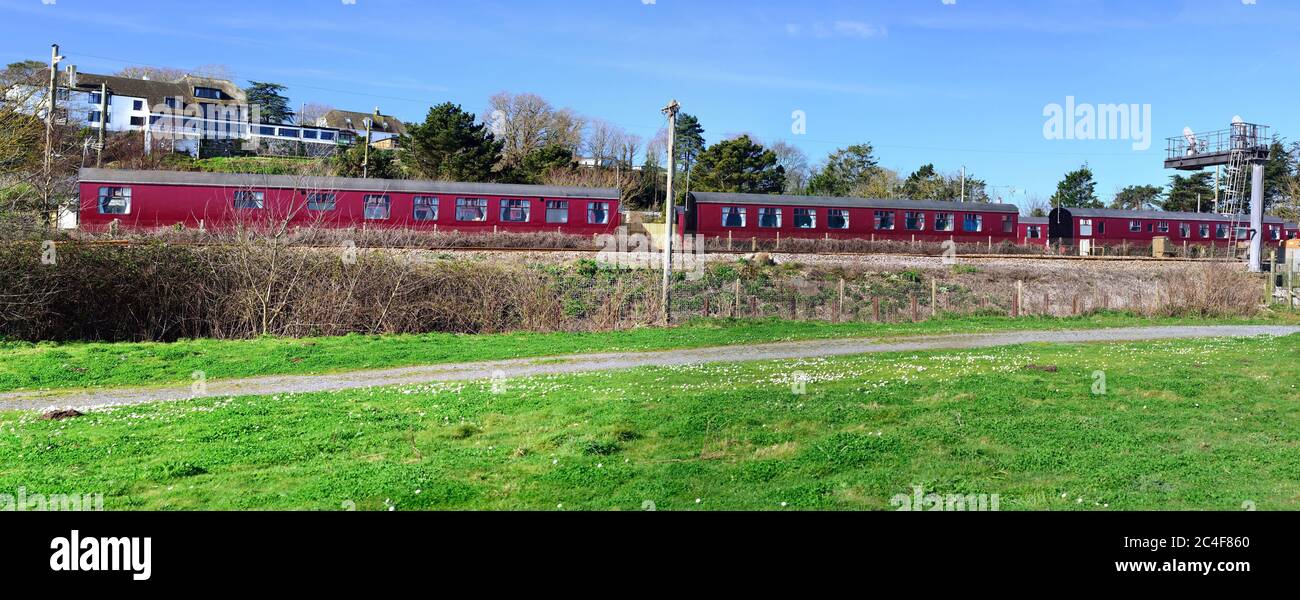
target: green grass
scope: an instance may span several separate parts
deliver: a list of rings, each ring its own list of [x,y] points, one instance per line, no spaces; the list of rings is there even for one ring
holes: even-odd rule
[[[0,494],[103,493],[106,509],[428,509],[639,510],[649,501],[659,510],[884,509],[915,486],[936,494],[998,494],[1002,510],[1109,510],[1176,509],[1238,510],[1249,500],[1261,510],[1297,509],[1300,495],[1300,335],[1279,339],[1193,340],[1101,345],[1035,345],[955,352],[921,352],[810,360],[642,369],[506,381],[504,388],[476,382],[274,397],[224,398],[123,409],[60,422],[41,421],[29,414],[0,414]],[[1092,393],[1098,371],[1105,373],[1105,395]],[[791,383],[802,372],[807,394],[793,394]]]
[[[698,320],[673,329],[650,328],[604,333],[525,333],[490,335],[433,334],[389,336],[350,336],[306,339],[266,338],[251,340],[197,340],[168,343],[0,343],[0,391],[125,386],[152,386],[190,382],[193,372],[202,370],[209,381],[263,375],[309,374],[433,364],[553,356],[576,353],[661,350],[782,341],[850,337],[874,337],[1035,329],[1078,329],[1169,324],[1266,322],[1238,320],[1143,319],[1118,313],[1071,319],[982,317],[955,317],[910,324],[796,322],[776,320]]]

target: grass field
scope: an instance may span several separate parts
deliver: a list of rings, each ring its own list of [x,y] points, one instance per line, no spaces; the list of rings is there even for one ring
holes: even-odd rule
[[[725,364],[544,377],[493,384],[482,382],[276,397],[224,398],[123,409],[60,422],[43,421],[30,414],[0,414],[0,493],[104,493],[106,509],[233,509],[396,510],[435,509],[628,510],[712,510],[891,509],[890,499],[917,486],[936,494],[998,494],[1001,510],[1241,509],[1248,501],[1262,511],[1300,508],[1300,335],[1281,339],[1203,340],[1097,345],[1036,345],[969,351],[892,354],[772,363]]]
[[[1260,320],[1224,320],[1148,319],[1117,313],[1075,318],[952,317],[915,323],[833,323],[768,320],[699,320],[671,329],[648,328],[606,333],[530,333],[487,335],[432,334],[399,336],[353,336],[302,339],[266,338],[245,341],[199,340],[170,343],[94,343],[60,344],[0,343],[0,392],[17,390],[164,385],[190,382],[194,371],[203,371],[208,380],[267,375],[310,374],[419,365],[551,356],[575,353],[659,350],[767,342],[844,337],[896,336],[1009,330],[1079,329],[1170,324],[1278,322],[1282,317]]]

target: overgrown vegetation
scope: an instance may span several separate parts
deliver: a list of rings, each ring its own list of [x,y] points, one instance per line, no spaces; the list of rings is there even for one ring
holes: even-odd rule
[[[517,331],[608,331],[657,323],[661,314],[658,273],[651,269],[623,269],[591,260],[560,264],[470,260],[434,251],[367,250],[346,243],[318,244],[286,233],[282,236],[235,236],[211,246],[161,244],[101,245],[70,241],[53,247],[40,241],[0,244],[0,336],[18,340],[173,340],[181,338],[421,333],[483,333]],[[1064,316],[1122,309],[1143,315],[1220,317],[1251,316],[1261,309],[1261,287],[1251,275],[1220,264],[1197,265],[1159,273],[1153,282],[1123,271],[1095,281],[1080,273],[1066,278],[1043,269],[966,273],[952,270],[878,271],[858,266],[819,267],[754,259],[710,264],[676,275],[673,312],[679,317],[778,317],[832,321],[917,320],[944,314],[1011,314],[1017,279],[1028,289],[1019,313]]]

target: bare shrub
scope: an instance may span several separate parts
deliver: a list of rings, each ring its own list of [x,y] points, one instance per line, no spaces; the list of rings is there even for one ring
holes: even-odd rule
[[[1258,314],[1261,309],[1262,287],[1257,278],[1241,269],[1239,265],[1228,263],[1196,264],[1179,273],[1165,276],[1160,283],[1159,297],[1151,313],[1161,316],[1188,316],[1211,317],[1247,316]]]

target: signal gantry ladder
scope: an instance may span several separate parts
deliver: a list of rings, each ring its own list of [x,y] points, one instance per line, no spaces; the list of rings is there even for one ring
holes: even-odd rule
[[[1268,127],[1244,122],[1235,118],[1230,129],[1212,132],[1201,137],[1187,129],[1181,137],[1169,138],[1166,168],[1191,171],[1199,171],[1207,167],[1226,166],[1228,177],[1224,201],[1217,209],[1231,219],[1230,239],[1236,242],[1243,241],[1243,236],[1238,235],[1243,223],[1250,222],[1248,237],[1250,243],[1249,266],[1252,272],[1263,272],[1263,171],[1269,155],[1268,139]]]

